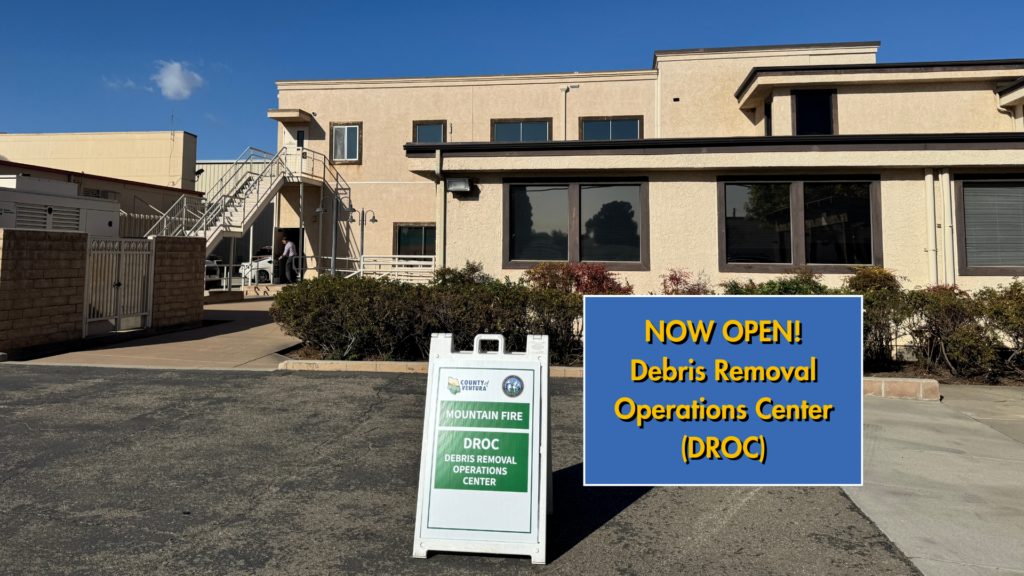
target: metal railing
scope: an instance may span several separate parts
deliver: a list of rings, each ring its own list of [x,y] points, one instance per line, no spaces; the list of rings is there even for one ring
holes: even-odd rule
[[[360,260],[360,277],[379,278],[385,277],[394,280],[411,283],[426,283],[433,279],[435,262],[435,256],[395,255],[363,255]]]

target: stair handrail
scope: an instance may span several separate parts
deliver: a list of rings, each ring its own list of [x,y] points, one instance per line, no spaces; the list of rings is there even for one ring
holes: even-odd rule
[[[278,172],[282,170],[286,173],[286,178],[293,175],[282,158],[287,154],[287,148],[282,148],[278,153],[267,159],[262,160],[263,166],[259,172],[253,171],[248,172],[248,180],[243,180],[237,188],[230,194],[222,194],[207,205],[202,218],[194,224],[187,234],[198,236],[201,232],[204,237],[209,238],[211,231],[217,227],[224,228],[228,225],[220,219],[227,210],[230,204],[238,200],[242,201],[241,214],[241,223],[246,220],[250,212],[260,204],[262,182],[266,181],[269,185],[263,193],[271,189],[279,176]],[[248,206],[248,199],[255,187],[256,194],[256,202]],[[256,150],[264,154],[270,153]]]

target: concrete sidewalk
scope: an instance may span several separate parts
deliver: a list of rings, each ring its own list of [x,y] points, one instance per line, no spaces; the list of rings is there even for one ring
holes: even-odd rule
[[[205,307],[205,322],[215,322],[198,329],[171,333],[90,350],[79,351],[32,360],[29,364],[80,365],[118,367],[234,369],[259,370],[276,370],[280,362],[287,359],[277,352],[299,343],[297,339],[284,335],[267,313],[273,300],[267,299],[209,305]]]
[[[865,486],[845,489],[851,498],[914,563],[925,575],[1024,574],[1024,433],[1024,388],[942,386],[943,403],[865,397]]]

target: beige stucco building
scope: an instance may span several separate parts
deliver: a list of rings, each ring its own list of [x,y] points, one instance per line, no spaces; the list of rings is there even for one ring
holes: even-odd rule
[[[435,254],[439,266],[479,260],[490,275],[514,277],[540,261],[596,261],[622,273],[641,293],[660,291],[660,276],[673,267],[706,273],[715,282],[734,277],[764,278],[795,266],[809,266],[837,285],[853,265],[875,264],[894,269],[912,286],[954,282],[970,290],[1024,274],[1024,59],[876,64],[877,42],[658,51],[649,70],[526,75],[278,82],[279,106],[268,114],[278,122],[278,146],[326,156],[355,210],[372,210],[378,222],[365,224],[365,254]],[[314,221],[320,201],[316,187],[305,187],[306,252],[324,254],[323,231]],[[276,218],[280,227],[297,227],[298,186],[286,185]],[[359,225],[341,222],[338,254],[358,253]]]
[[[0,156],[11,162],[106,176],[111,178],[195,191],[196,135],[183,131],[159,132],[46,133],[28,134],[0,134]]]

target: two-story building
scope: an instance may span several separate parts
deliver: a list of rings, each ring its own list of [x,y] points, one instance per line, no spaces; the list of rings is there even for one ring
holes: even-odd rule
[[[953,282],[970,289],[1005,281],[1024,272],[1024,59],[876,64],[877,42],[657,51],[651,69],[525,75],[277,82],[280,106],[268,114],[279,123],[278,145],[324,156],[345,186],[353,209],[372,210],[375,222],[365,220],[365,254],[435,254],[438,265],[460,266],[468,260],[482,262],[487,274],[514,277],[540,261],[597,262],[623,274],[641,293],[660,290],[660,276],[673,267],[705,272],[713,280],[774,275],[795,266],[810,266],[836,285],[853,265],[883,265],[906,277],[910,286]],[[297,227],[299,203],[304,207],[306,254],[327,255],[331,236],[315,222],[326,220],[319,191],[306,185],[301,203],[297,184],[281,187],[276,219],[280,228]],[[359,223],[342,223],[337,248],[339,255],[359,252]]]

